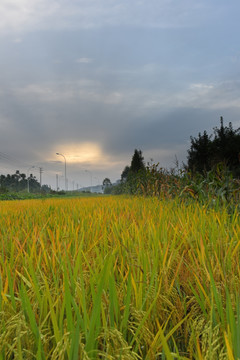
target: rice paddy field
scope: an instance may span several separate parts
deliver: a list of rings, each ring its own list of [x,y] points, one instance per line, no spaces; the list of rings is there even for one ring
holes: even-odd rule
[[[227,207],[211,208],[194,202],[188,203],[178,200],[160,200],[155,198],[119,197],[109,197],[6,201],[0,203],[0,359],[120,359],[125,360],[136,359],[192,359],[207,360],[240,359],[240,222],[237,210],[229,214]]]

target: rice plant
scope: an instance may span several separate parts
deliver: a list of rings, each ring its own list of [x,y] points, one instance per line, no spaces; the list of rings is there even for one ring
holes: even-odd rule
[[[115,196],[109,197],[6,201],[1,203],[0,222],[0,359],[132,359],[137,360],[168,359],[240,359],[240,319],[239,282],[240,274],[239,259],[240,251],[239,228],[240,224],[237,209],[230,214],[224,205],[215,209],[196,202],[185,202],[179,199],[165,199]]]

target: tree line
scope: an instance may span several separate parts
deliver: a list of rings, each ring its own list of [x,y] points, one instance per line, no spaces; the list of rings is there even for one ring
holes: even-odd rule
[[[141,150],[135,149],[132,158],[130,166],[126,165],[122,172],[120,183],[114,186],[108,182],[108,186],[104,187],[104,192],[109,193],[118,194],[122,193],[154,195],[165,194],[171,196],[178,194],[185,196],[187,194],[193,197],[198,197],[205,193],[222,194],[226,199],[229,195],[229,188],[231,183],[233,193],[236,194],[236,190],[239,190],[240,168],[240,129],[233,129],[231,122],[225,127],[221,116],[220,121],[220,127],[213,128],[213,134],[209,134],[205,131],[196,137],[190,136],[191,143],[190,147],[187,151],[187,163],[180,168],[168,170],[162,168],[157,164],[145,164],[143,155]]]
[[[36,177],[31,174],[27,177],[26,173],[21,173],[18,169],[14,174],[0,175],[0,192],[6,192],[10,191],[17,192],[24,191],[37,192],[44,191],[48,192],[51,188],[46,185],[41,186]]]
[[[135,148],[130,165],[125,166],[121,174],[121,178],[117,185],[112,185],[109,178],[105,178],[103,182],[103,188],[105,193],[115,193],[113,194],[126,193],[134,194],[139,193],[151,193],[150,188],[153,189],[152,193],[160,192],[154,188],[164,187],[163,183],[167,189],[169,183],[179,181],[179,176],[182,180],[186,175],[188,179],[199,176],[203,179],[209,177],[209,173],[214,171],[219,173],[220,169],[235,179],[240,179],[240,128],[234,130],[231,121],[226,127],[223,122],[223,117],[220,118],[220,127],[215,127],[212,134],[208,134],[206,130],[202,133],[199,133],[197,137],[190,136],[191,143],[190,147],[187,151],[187,164],[183,164],[183,168],[179,170],[176,178],[176,171],[172,169],[169,171],[158,166],[158,164],[145,164],[143,154],[141,150]],[[23,191],[38,192],[43,191],[48,192],[52,189],[46,185],[41,186],[33,174],[27,175],[17,170],[14,174],[0,175],[0,192],[11,191]],[[171,178],[170,175],[174,175],[175,178]]]
[[[197,172],[204,174],[220,163],[224,164],[227,169],[232,173],[234,177],[240,178],[240,128],[234,130],[230,121],[228,126],[224,126],[223,121],[223,117],[220,118],[220,128],[214,127],[214,133],[209,135],[205,130],[202,135],[200,132],[196,138],[191,136],[191,146],[188,152],[188,160],[187,169],[194,173]]]

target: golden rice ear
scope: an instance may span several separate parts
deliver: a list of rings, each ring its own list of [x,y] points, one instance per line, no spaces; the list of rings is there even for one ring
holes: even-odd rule
[[[104,348],[105,347],[106,349],[107,350],[98,351],[98,356],[102,359],[114,359],[135,360],[139,360],[139,356],[138,354],[134,352],[132,348],[124,338],[123,334],[119,331],[117,329],[111,328],[103,328],[98,338],[100,346],[100,347]],[[103,344],[107,344],[107,346],[103,346],[105,345]]]

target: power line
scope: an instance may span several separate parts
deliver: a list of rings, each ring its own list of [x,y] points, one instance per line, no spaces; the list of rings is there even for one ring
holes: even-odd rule
[[[7,161],[7,163],[11,163],[18,166],[29,167],[29,164],[26,163],[19,160],[19,159],[12,155],[10,155],[0,151],[0,160],[1,160],[6,163]]]

